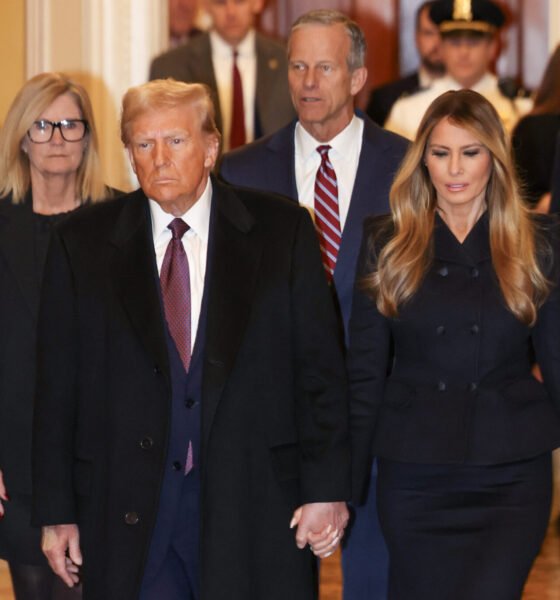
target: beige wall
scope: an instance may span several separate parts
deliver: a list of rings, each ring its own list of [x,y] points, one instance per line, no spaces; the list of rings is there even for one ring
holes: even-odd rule
[[[25,0],[1,0],[0,5],[0,57],[2,57],[2,84],[0,88],[0,124],[4,119],[5,115],[15,95],[25,80]]]

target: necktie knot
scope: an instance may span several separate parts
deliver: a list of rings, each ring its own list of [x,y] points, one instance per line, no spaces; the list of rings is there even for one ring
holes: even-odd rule
[[[181,240],[183,236],[190,228],[188,224],[180,218],[176,218],[168,224],[168,228],[172,231],[172,240]]]
[[[322,160],[327,160],[329,151],[331,147],[332,146],[324,144],[326,145],[321,145],[316,148],[317,152],[321,155]]]

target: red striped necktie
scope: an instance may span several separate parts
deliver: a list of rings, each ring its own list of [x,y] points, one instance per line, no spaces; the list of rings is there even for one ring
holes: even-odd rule
[[[328,152],[332,148],[328,145],[321,145],[316,148],[321,157],[321,163],[317,172],[315,183],[314,198],[315,225],[319,239],[322,258],[328,281],[332,281],[334,271],[341,241],[341,233],[338,198],[338,185],[335,171],[328,157]]]

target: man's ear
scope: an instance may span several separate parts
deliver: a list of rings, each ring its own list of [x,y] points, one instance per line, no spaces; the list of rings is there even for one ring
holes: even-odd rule
[[[368,72],[366,67],[359,67],[352,72],[351,77],[351,95],[355,96],[361,91],[365,84],[367,80]]]
[[[205,154],[204,167],[212,170],[216,163],[218,157],[219,151],[219,139],[213,135],[209,135],[206,147]]]

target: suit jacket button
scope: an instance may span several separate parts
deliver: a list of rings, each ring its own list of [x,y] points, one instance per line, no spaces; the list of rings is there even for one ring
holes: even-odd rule
[[[478,387],[476,383],[475,382],[471,382],[469,385],[469,390],[470,392],[474,392],[476,391]]]
[[[172,463],[172,467],[174,471],[179,471],[182,469],[182,465],[181,462],[176,460]]]
[[[153,370],[154,375],[157,375],[161,373],[161,371],[158,365],[154,365]]]
[[[442,266],[437,272],[440,276],[445,277],[448,275],[448,270],[447,266]]]
[[[436,330],[437,335],[442,335],[444,334],[446,330],[444,325],[441,325],[437,327]]]
[[[153,446],[153,440],[149,437],[145,437],[147,438],[143,438],[140,442],[140,446],[143,450],[147,450],[152,448]]]
[[[443,392],[446,390],[446,386],[445,382],[441,381],[439,381],[437,385],[437,387],[438,391]]]
[[[470,329],[471,334],[475,335],[479,333],[480,329],[478,325],[476,324],[474,324]]]
[[[189,398],[185,400],[185,406],[189,409],[193,408],[195,406],[196,402],[194,399],[190,398]]]
[[[475,267],[471,269],[471,276],[474,278],[478,278],[479,276],[479,270]]]
[[[124,516],[125,523],[128,525],[135,525],[140,521],[139,516],[137,512],[131,511],[133,512],[127,512]]]

